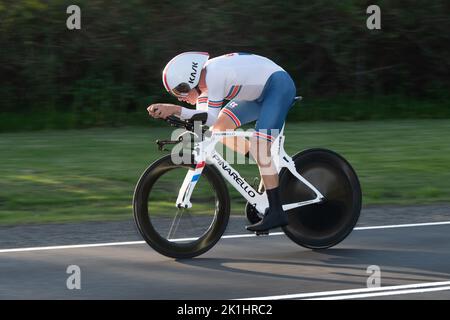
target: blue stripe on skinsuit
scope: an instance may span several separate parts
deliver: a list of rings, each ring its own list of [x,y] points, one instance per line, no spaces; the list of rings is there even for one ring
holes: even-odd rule
[[[235,96],[231,98],[233,98],[233,99],[237,97],[239,94],[242,88],[242,85],[240,85],[238,90]]]
[[[225,96],[228,97],[229,97],[234,89],[235,86],[233,86],[235,85],[231,86],[231,88],[227,95]]]
[[[195,182],[195,181],[199,180],[200,176],[200,174],[198,174],[194,176],[193,177],[191,181],[191,182]]]
[[[226,100],[230,100],[236,98],[241,90],[242,89],[242,85],[233,85],[230,90],[226,97],[225,98]],[[237,88],[238,88],[237,92],[233,95],[235,96],[231,96],[232,92]]]

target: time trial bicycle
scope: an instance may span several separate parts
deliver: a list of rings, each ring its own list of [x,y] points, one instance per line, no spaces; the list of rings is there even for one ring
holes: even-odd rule
[[[230,215],[230,196],[225,180],[246,200],[245,213],[248,220],[252,223],[259,221],[268,207],[267,195],[262,188],[255,188],[240,175],[222,156],[216,149],[216,145],[225,137],[251,137],[252,133],[239,131],[213,132],[206,130],[196,130],[196,123],[205,123],[208,113],[200,113],[187,120],[183,120],[173,115],[165,120],[172,126],[185,129],[176,139],[157,141],[160,150],[167,144],[176,144],[184,146],[152,163],[141,176],[136,186],[133,201],[134,218],[141,235],[152,248],[163,255],[174,258],[190,258],[203,254],[214,246],[222,236],[228,224]],[[351,165],[340,155],[330,150],[320,148],[308,149],[297,153],[291,157],[284,151],[284,127],[271,146],[272,157],[279,174],[280,193],[284,211],[288,213],[289,224],[281,229],[289,238],[301,246],[313,249],[325,249],[336,245],[346,238],[356,225],[361,211],[362,195],[359,180]]]

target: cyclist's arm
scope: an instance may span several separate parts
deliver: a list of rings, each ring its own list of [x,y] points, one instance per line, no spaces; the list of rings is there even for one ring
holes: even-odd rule
[[[207,112],[208,114],[207,120],[205,124],[208,126],[212,126],[216,121],[220,110],[198,110],[190,109],[183,107],[181,109],[181,113],[180,115],[181,119],[189,119],[194,115],[199,113],[203,113]]]
[[[183,119],[189,119],[195,114],[207,112],[208,114],[207,120],[205,124],[210,127],[215,123],[218,117],[222,104],[221,102],[219,106],[219,104],[209,100],[207,96],[200,96],[197,101],[196,108],[198,109],[190,109],[182,107],[181,109],[180,116]]]
[[[147,109],[148,112],[152,117],[157,118],[165,118],[171,115],[180,115],[182,107],[177,105],[164,103],[157,103],[150,105]]]

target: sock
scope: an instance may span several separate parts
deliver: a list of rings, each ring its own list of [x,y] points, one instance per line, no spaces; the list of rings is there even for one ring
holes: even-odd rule
[[[282,210],[281,202],[279,192],[279,187],[274,188],[269,190],[266,190],[267,196],[268,196],[269,206],[271,210],[281,209]]]

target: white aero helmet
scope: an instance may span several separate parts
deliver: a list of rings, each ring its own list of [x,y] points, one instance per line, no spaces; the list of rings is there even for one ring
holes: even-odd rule
[[[163,83],[167,91],[177,96],[186,96],[190,90],[196,87],[199,83],[201,71],[203,67],[209,58],[209,54],[206,52],[185,52],[174,57],[164,68],[162,76]]]

